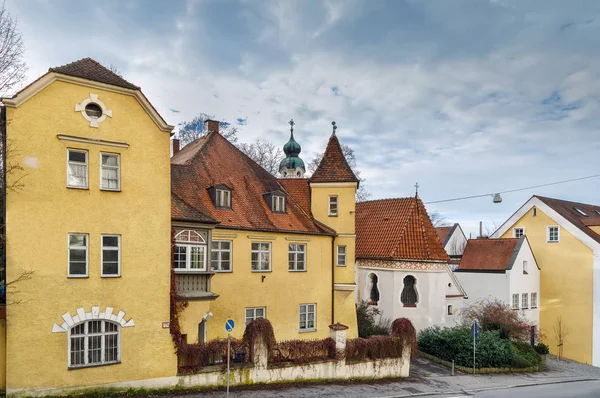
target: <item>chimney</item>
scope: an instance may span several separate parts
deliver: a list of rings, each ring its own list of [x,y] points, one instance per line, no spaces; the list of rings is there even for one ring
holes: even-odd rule
[[[479,226],[479,238],[482,238],[483,237],[482,226],[482,221],[480,221]]]
[[[214,132],[219,133],[219,122],[214,120],[206,120],[205,123],[205,129],[206,133],[210,132]]]
[[[175,138],[174,137],[171,141],[171,149],[170,147],[171,157],[173,157],[180,149],[180,140]]]

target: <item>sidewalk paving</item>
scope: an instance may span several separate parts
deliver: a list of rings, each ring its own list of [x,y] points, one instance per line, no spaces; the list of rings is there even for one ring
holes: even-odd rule
[[[410,372],[419,376],[405,379],[385,380],[377,380],[361,383],[332,382],[324,384],[316,384],[287,386],[272,388],[266,386],[259,388],[231,388],[230,397],[256,397],[264,398],[287,397],[291,398],[304,397],[336,397],[395,398],[445,393],[464,393],[494,389],[508,388],[522,386],[600,379],[600,369],[566,360],[558,361],[552,356],[547,357],[547,369],[540,372],[528,373],[495,374],[477,375],[461,374],[452,376],[448,370],[421,357],[414,361],[415,370]],[[211,398],[224,396],[224,391],[215,391],[186,395],[184,397],[193,398]]]

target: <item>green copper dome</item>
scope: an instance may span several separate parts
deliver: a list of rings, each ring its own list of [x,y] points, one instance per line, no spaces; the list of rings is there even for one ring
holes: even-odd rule
[[[301,151],[301,147],[299,143],[295,141],[293,133],[293,122],[289,122],[292,126],[290,140],[284,145],[283,149],[286,156],[280,163],[279,169],[281,173],[284,169],[291,170],[299,168],[305,171],[305,165],[302,159],[298,156]]]

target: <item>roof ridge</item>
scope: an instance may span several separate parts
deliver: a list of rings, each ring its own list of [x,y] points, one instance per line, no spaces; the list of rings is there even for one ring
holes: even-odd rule
[[[384,198],[368,200],[357,202],[357,204],[363,204],[376,202],[387,201],[407,200],[414,199],[414,197],[400,197],[398,198]]]
[[[591,203],[578,202],[567,200],[548,197],[537,195],[533,195],[533,197],[535,197],[543,201],[544,201],[544,199],[548,200],[561,202],[565,203],[576,204],[593,207],[600,207],[600,205],[590,204]]]
[[[411,210],[405,222],[399,235],[398,241],[395,245],[393,251],[392,249],[391,257],[395,258],[394,254],[397,254],[400,246],[400,244],[406,231],[414,212],[414,206],[411,206]],[[408,198],[413,200],[416,198]]]
[[[126,88],[134,90],[141,90],[140,87],[128,81],[124,78],[90,57],[86,57],[69,63],[54,67],[50,67],[47,71],[81,78],[96,81],[107,84]],[[101,73],[100,74],[89,67],[100,68]]]
[[[422,212],[418,211],[420,210],[419,204],[423,202],[417,197],[416,199],[415,197],[417,214],[418,215],[420,223],[422,236],[424,240],[426,252],[428,257],[431,258],[432,256],[428,241],[424,223],[423,216]],[[425,208],[423,204],[423,211],[424,211],[426,215],[427,213]],[[439,240],[436,233],[436,238]],[[427,218],[429,219],[428,215]]]

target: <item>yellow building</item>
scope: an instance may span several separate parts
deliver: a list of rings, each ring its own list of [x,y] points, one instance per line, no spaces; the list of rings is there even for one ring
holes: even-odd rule
[[[207,135],[187,145],[172,156],[172,221],[175,233],[175,252],[174,257],[179,299],[190,303],[181,315],[180,328],[188,343],[226,337],[225,322],[231,317],[237,324],[231,335],[240,339],[248,322],[263,316],[272,322],[277,340],[325,338],[329,336],[329,325],[339,322],[349,327],[349,337],[357,337],[354,291],[355,199],[358,180],[346,162],[334,130],[320,165],[311,178],[304,178],[305,166],[299,157],[300,147],[292,135],[284,150],[286,157],[280,164],[281,179],[275,178],[220,135],[218,122],[206,121]]]
[[[556,354],[560,348],[564,357],[596,366],[600,366],[600,206],[579,203],[537,196],[533,196],[494,233],[494,238],[511,238],[526,235],[540,268],[540,328],[546,334],[551,353]],[[561,348],[558,329],[562,329],[563,340]],[[558,320],[562,321],[562,328],[558,328]]]
[[[6,239],[6,281],[14,283],[7,290],[6,322],[5,361],[5,384],[8,394],[49,389],[161,378],[176,375],[177,364],[169,329],[170,261],[171,253],[169,140],[172,129],[155,110],[139,88],[89,58],[54,68],[12,97],[2,99],[3,134],[9,149],[7,163],[21,166],[6,175],[7,186],[20,185],[9,191],[5,199]]]

